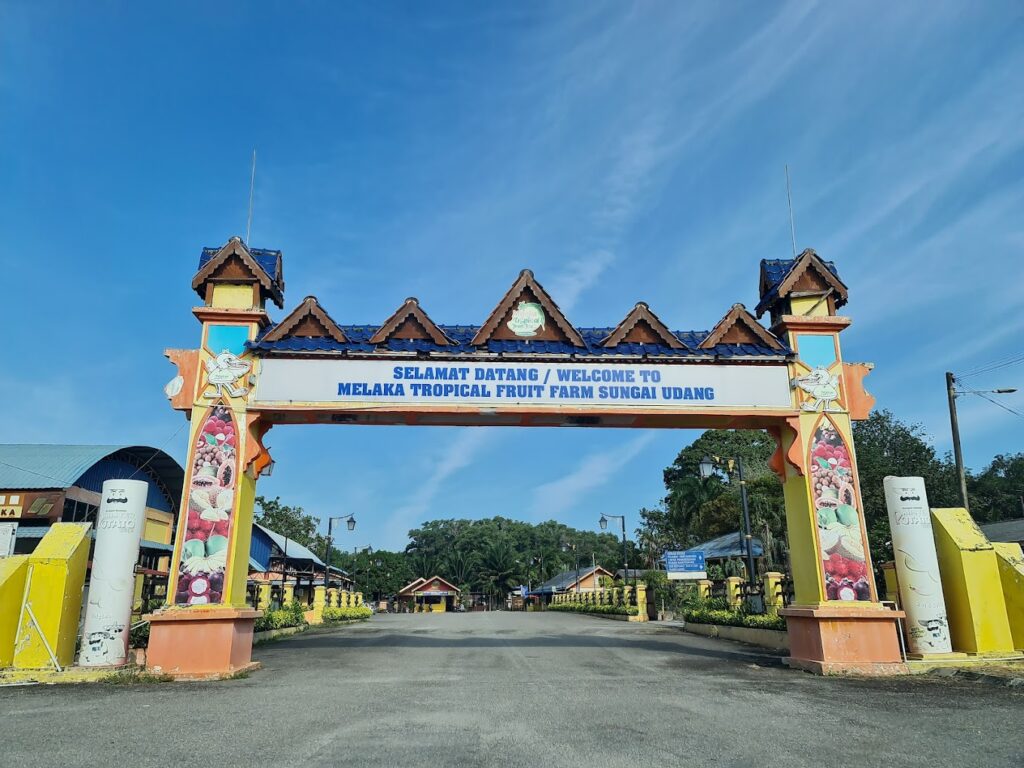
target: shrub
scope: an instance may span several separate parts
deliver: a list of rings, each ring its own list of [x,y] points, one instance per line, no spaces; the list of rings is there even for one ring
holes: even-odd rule
[[[307,625],[305,615],[306,607],[295,601],[281,609],[265,611],[263,615],[255,621],[254,631],[259,632]]]
[[[562,604],[552,604],[548,606],[548,610],[597,615],[638,615],[638,608],[634,606],[608,605],[590,605],[579,603],[564,603]]]
[[[325,607],[323,611],[323,621],[327,623],[355,620],[364,620],[372,616],[372,611],[370,608],[359,606],[361,607]]]
[[[773,613],[761,615],[749,614],[728,610],[704,607],[703,606],[684,611],[684,621],[701,624],[709,624],[778,630],[786,630],[786,625],[785,619]]]

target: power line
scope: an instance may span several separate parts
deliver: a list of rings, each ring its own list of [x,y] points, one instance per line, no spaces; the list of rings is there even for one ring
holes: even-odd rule
[[[991,403],[1023,419],[1024,419],[1024,414],[997,401],[979,392],[975,392],[972,394],[977,394],[978,396]]]
[[[1024,361],[1024,353],[1015,353],[1014,355],[984,364],[964,374],[961,374],[957,377],[961,379],[975,376],[1018,364]]]

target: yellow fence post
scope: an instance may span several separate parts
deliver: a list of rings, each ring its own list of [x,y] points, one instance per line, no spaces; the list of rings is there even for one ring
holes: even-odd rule
[[[630,616],[629,620],[640,622],[648,622],[647,607],[646,583],[638,583],[636,587],[636,597],[638,612],[636,616]]]
[[[781,587],[783,576],[784,575],[778,572],[769,571],[764,573],[762,577],[764,589],[764,595],[765,605],[768,610],[776,610],[783,607],[783,599]]]
[[[713,581],[702,579],[696,582],[698,597],[702,600],[709,600],[711,597]]]
[[[323,613],[326,603],[326,589],[322,586],[315,586],[313,600],[311,615],[312,613],[310,624],[321,624],[323,621]]]
[[[725,578],[726,592],[726,598],[728,603],[731,608],[739,608],[742,602],[741,593],[741,586],[744,579],[734,576]]]

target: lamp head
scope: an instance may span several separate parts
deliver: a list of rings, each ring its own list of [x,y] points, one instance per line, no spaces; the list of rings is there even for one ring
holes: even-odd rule
[[[710,477],[714,474],[715,464],[710,456],[706,456],[699,462],[699,474],[702,479],[706,479]]]
[[[600,530],[606,530],[608,525],[608,521],[606,517],[602,515],[599,520]]]
[[[356,522],[355,518],[350,516],[347,522],[347,527],[349,531],[354,530],[356,526]]]

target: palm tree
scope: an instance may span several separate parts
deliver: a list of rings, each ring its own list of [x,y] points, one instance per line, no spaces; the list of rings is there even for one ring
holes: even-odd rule
[[[501,540],[488,544],[483,553],[480,572],[481,576],[491,585],[492,593],[499,596],[512,588],[517,574],[516,552],[507,541]]]
[[[477,559],[473,553],[466,553],[455,549],[445,560],[444,563],[447,576],[453,580],[455,584],[461,586],[471,582],[477,567]]]

